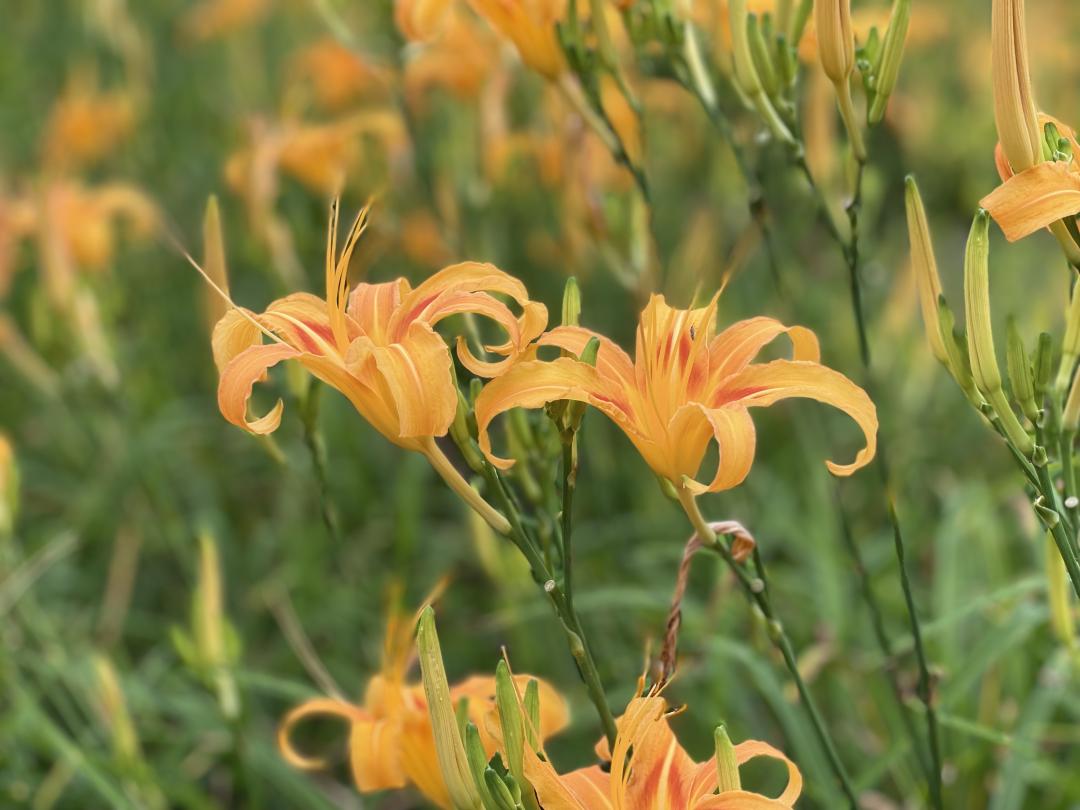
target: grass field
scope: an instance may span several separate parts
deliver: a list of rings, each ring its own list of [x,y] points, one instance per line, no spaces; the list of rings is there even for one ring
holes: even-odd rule
[[[1080,806],[1080,671],[1071,567],[1080,523],[1073,455],[1080,391],[1068,396],[1080,341],[1080,307],[1068,314],[1080,207],[1058,209],[1010,243],[1019,208],[1078,194],[1068,122],[1078,122],[1080,13],[1065,0],[1028,3],[1026,40],[1016,34],[1015,0],[897,1],[890,44],[890,3],[855,0],[851,28],[860,48],[836,86],[822,67],[844,60],[843,2],[749,2],[749,24],[738,0],[146,0],[41,0],[4,8],[0,38],[0,807],[221,808],[603,807],[607,799],[561,804],[515,769],[487,695],[470,701],[485,760],[524,797],[500,804],[474,763],[461,800],[443,755],[462,738],[431,733],[414,659],[414,613],[432,590],[448,682],[494,675],[504,652],[515,672],[542,678],[541,712],[567,702],[570,723],[544,745],[559,774],[599,762],[593,747],[642,688],[663,689],[677,738],[697,762],[715,754],[714,729],[783,750],[805,779],[798,808],[1068,808]],[[641,737],[632,743],[623,810],[791,807],[745,797],[782,791],[783,767],[755,762],[741,769],[743,790],[693,802],[646,780],[652,750]],[[739,341],[702,349],[711,332],[761,315],[814,332],[823,371],[798,330],[762,349],[775,372],[720,373]],[[922,193],[944,296],[966,338],[940,363],[935,292],[925,254],[909,247],[906,176]],[[620,388],[607,342],[531,344],[547,328],[579,323],[635,353],[639,375]],[[1025,40],[1037,107],[1060,122],[999,113],[1025,74],[1004,63]],[[1035,132],[1035,172],[1011,158],[1014,198],[981,202],[1001,184],[993,152]],[[340,195],[339,251],[359,210],[368,217],[354,253],[326,269],[327,222]],[[695,524],[697,508],[705,521],[738,521],[757,543],[753,554]],[[979,205],[989,206],[989,312],[979,294]],[[278,728],[293,707],[326,696],[336,709],[289,727],[284,757]],[[368,311],[339,292],[407,278]],[[880,123],[866,123],[884,73],[900,65]],[[408,299],[408,290],[457,262],[489,262],[505,273],[449,271]],[[280,427],[239,428],[282,398]],[[518,462],[499,471],[481,451],[488,416],[494,453]],[[244,366],[241,350],[261,340],[274,358]],[[710,306],[717,309],[665,318],[651,294],[678,308]],[[854,94],[850,129],[837,107],[838,87]],[[877,440],[849,476],[829,473]],[[668,615],[682,576],[681,627]],[[1051,174],[1070,191],[1038,197]],[[993,387],[991,322],[1003,394]],[[318,768],[293,768],[299,754],[324,759]],[[197,264],[245,314],[213,292]],[[705,547],[682,564],[696,530]],[[437,786],[417,789],[418,762]],[[906,46],[895,17],[910,8]]]

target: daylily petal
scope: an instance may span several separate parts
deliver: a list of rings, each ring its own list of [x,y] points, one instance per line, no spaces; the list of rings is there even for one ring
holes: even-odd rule
[[[1080,210],[1080,176],[1062,162],[1044,162],[1013,176],[979,202],[991,214],[1009,241],[1017,241],[1061,219],[1076,215]]]
[[[801,793],[803,784],[803,779],[801,773],[795,763],[779,750],[764,742],[752,740],[748,740],[735,746],[735,754],[737,762],[740,766],[757,757],[766,757],[776,759],[784,763],[788,771],[788,783],[784,790],[776,800],[785,806],[790,806],[797,800]]]
[[[214,328],[211,341],[215,365],[220,373],[233,358],[249,347],[260,344],[262,333],[254,319],[254,315],[248,311],[234,308],[228,310],[217,323]]]
[[[341,717],[350,724],[349,741],[349,755],[353,776],[358,789],[365,792],[404,787],[406,782],[399,759],[398,737],[401,732],[400,724],[391,720],[375,718],[369,712],[346,702],[330,698],[312,699],[294,708],[283,720],[278,731],[278,744],[283,758],[292,766],[308,770],[327,768],[325,759],[304,756],[295,749],[290,738],[295,726],[305,719],[317,716]]]
[[[475,404],[479,446],[494,466],[507,470],[515,462],[493,456],[488,428],[495,416],[516,407],[537,408],[554,401],[571,400],[588,403],[602,411],[628,433],[633,432],[620,392],[602,379],[596,368],[569,358],[560,358],[551,362],[529,361],[516,364],[507,372],[488,383],[478,397]]]
[[[381,342],[385,339],[385,329],[394,311],[400,304],[402,297],[408,293],[411,288],[405,279],[398,279],[394,281],[376,284],[359,283],[350,294],[346,311],[358,324],[364,335]]]
[[[686,429],[680,424],[686,420],[682,415],[692,411],[697,411],[704,416],[712,430],[712,438],[717,442],[719,453],[717,470],[712,481],[707,485],[691,478],[683,482],[692,493],[716,492],[732,488],[742,483],[750,471],[754,459],[756,443],[756,434],[753,422],[746,408],[737,406],[732,407],[708,408],[695,402],[679,410],[670,430],[676,441],[685,436]],[[694,473],[688,473],[691,477],[697,473],[696,467]]]
[[[368,349],[380,376],[387,388],[397,415],[397,438],[445,435],[454,418],[457,402],[451,371],[451,360],[448,348],[441,338],[426,323],[418,322],[412,325],[401,341],[384,346],[372,346]],[[367,338],[360,338],[350,346],[346,362],[350,368],[355,368],[357,347]]]
[[[541,336],[537,342],[541,345],[556,346],[579,357],[589,342],[594,338],[598,339],[599,345],[595,366],[602,375],[632,386],[634,378],[633,362],[623,349],[610,339],[591,330],[576,326],[560,326]]]
[[[398,309],[391,320],[391,331],[404,328],[414,320],[421,319],[433,323],[440,318],[439,307],[440,297],[452,292],[495,292],[505,294],[520,304],[529,300],[527,290],[522,282],[489,263],[463,262],[446,267],[431,276],[404,296]]]
[[[694,810],[791,810],[791,805],[765,797],[759,794],[741,790],[737,791],[728,791],[724,793],[706,798],[694,806]]]
[[[851,464],[839,465],[831,461],[826,462],[830,471],[837,475],[849,475],[870,462],[876,451],[878,421],[875,407],[865,391],[838,372],[822,365],[806,361],[777,360],[766,364],[750,366],[727,379],[721,388],[714,393],[712,405],[736,404],[746,407],[766,407],[782,399],[797,397],[810,398],[841,409],[854,419],[865,435],[866,445]]]
[[[745,368],[765,346],[781,334],[787,334],[792,343],[793,359],[820,362],[820,350],[818,340],[812,331],[800,326],[787,326],[770,317],[755,317],[733,324],[714,338],[709,347],[711,360],[709,369],[713,380],[719,381]]]
[[[546,810],[605,810],[612,807],[609,797],[599,794],[593,777],[568,779],[560,776],[552,765],[542,757],[527,744],[524,749],[523,770],[526,778],[533,788],[541,806]]]
[[[288,295],[271,303],[259,318],[260,322],[292,346],[307,353],[319,355],[337,354],[325,300],[311,294],[301,292]]]
[[[247,408],[255,382],[262,380],[267,370],[281,361],[298,357],[301,353],[287,344],[274,343],[252,346],[232,358],[221,372],[218,390],[218,403],[220,411],[226,420],[254,434],[262,435],[274,432],[279,426],[284,405],[280,399],[267,415],[248,421]]]

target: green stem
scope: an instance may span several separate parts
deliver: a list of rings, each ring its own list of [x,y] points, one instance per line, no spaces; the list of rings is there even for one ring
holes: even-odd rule
[[[310,457],[317,481],[321,516],[329,537],[336,543],[340,540],[340,529],[330,492],[325,446],[319,429],[318,420],[320,408],[322,385],[316,380],[312,380],[301,405],[301,419],[303,427],[303,438]]]
[[[534,578],[546,594],[565,631],[571,654],[575,661],[587,692],[600,718],[604,733],[610,745],[614,745],[617,729],[615,719],[607,700],[583,627],[568,595],[552,575],[551,570],[523,524],[520,514],[497,471],[489,464],[485,464],[484,473],[485,479],[509,519],[510,529],[506,534],[524,555],[529,564]]]
[[[560,520],[562,547],[562,570],[566,601],[570,611],[574,613],[573,592],[573,581],[572,516],[574,496],[576,488],[576,432],[562,441],[562,498]]]
[[[756,583],[734,558],[726,545],[720,540],[704,518],[692,493],[683,486],[677,490],[680,502],[699,538],[705,542],[707,547],[722,557],[736,576],[746,596],[764,615],[768,623],[768,635],[782,656],[820,743],[845,796],[852,810],[857,810],[858,802],[849,777],[825,724],[822,716],[799,670],[793,647],[773,607],[767,584],[764,566],[759,556],[755,556],[760,581]]]

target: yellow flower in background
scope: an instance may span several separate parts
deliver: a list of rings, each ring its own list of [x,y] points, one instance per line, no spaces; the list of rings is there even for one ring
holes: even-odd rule
[[[188,39],[198,42],[223,37],[251,26],[263,19],[270,10],[272,0],[204,0],[189,10],[182,18],[180,24],[181,31]]]
[[[394,20],[399,31],[408,41],[419,42],[428,41],[435,38],[441,31],[450,10],[452,0],[394,0]]]
[[[751,469],[756,441],[749,408],[767,406],[790,397],[813,398],[849,413],[865,434],[867,445],[850,465],[826,464],[835,475],[848,475],[868,463],[876,452],[877,411],[864,391],[838,372],[820,364],[818,342],[813,333],[802,327],[787,327],[771,318],[759,317],[739,322],[716,335],[716,297],[704,308],[682,310],[669,307],[662,296],[654,295],[640,317],[634,360],[609,339],[581,327],[559,327],[539,338],[538,345],[555,346],[578,356],[592,339],[600,340],[595,367],[566,356],[549,362],[527,359],[487,385],[475,403],[480,445],[495,465],[506,469],[512,462],[492,456],[488,429],[493,417],[514,407],[538,408],[549,402],[567,399],[588,403],[608,416],[624,431],[656,474],[693,493],[724,490],[740,484]],[[787,333],[793,345],[793,359],[752,364],[760,350],[779,335]],[[719,465],[713,480],[707,484],[694,480],[711,441],[719,445]]]
[[[324,759],[305,756],[296,750],[291,738],[297,725],[308,718],[324,716],[341,718],[349,722],[349,758],[356,787],[363,793],[412,785],[439,808],[452,809],[449,792],[441,773],[423,684],[408,679],[409,670],[416,656],[414,633],[418,618],[433,596],[410,618],[392,610],[388,619],[380,673],[368,681],[362,706],[331,697],[312,699],[294,708],[283,720],[278,733],[279,748],[287,762],[295,767],[314,771],[328,766]],[[498,715],[495,709],[495,677],[473,676],[449,688],[453,706],[466,699],[468,717],[476,726],[485,751],[489,757],[497,750]],[[569,719],[566,704],[552,686],[538,680],[541,697],[540,734],[546,738],[565,728]],[[515,675],[515,683],[523,690],[532,676]]]
[[[374,96],[380,97],[386,94],[388,78],[384,70],[361,57],[356,51],[343,45],[332,37],[324,37],[304,48],[294,55],[290,61],[289,79],[291,83],[308,87],[317,106],[329,112],[340,112],[353,104]]]
[[[513,43],[522,60],[528,67],[550,80],[556,80],[566,69],[565,61],[556,31],[556,23],[562,19],[566,10],[566,0],[469,0],[470,6],[504,37]]]
[[[563,775],[558,774],[547,758],[543,759],[527,745],[525,751],[524,770],[544,810],[791,810],[801,793],[803,780],[798,768],[782,753],[764,742],[746,741],[732,748],[722,730],[717,755],[702,763],[696,763],[678,742],[668,723],[669,714],[665,700],[657,695],[633,698],[618,723],[618,733],[610,753],[605,740],[597,745],[597,754],[606,762],[605,766],[591,766]],[[757,757],[769,757],[783,762],[787,767],[788,781],[784,791],[775,799],[742,789],[738,774],[739,766]]]
[[[94,163],[114,152],[133,130],[135,121],[135,103],[131,94],[120,90],[101,92],[93,79],[75,78],[69,85],[63,96],[53,106],[46,128],[43,146],[43,160],[46,167],[52,170],[66,170]]]

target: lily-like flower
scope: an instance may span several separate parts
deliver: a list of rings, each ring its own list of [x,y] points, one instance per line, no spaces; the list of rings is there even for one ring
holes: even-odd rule
[[[764,742],[748,741],[732,747],[722,729],[718,735],[717,755],[704,762],[697,764],[681,746],[669,726],[666,700],[657,695],[633,698],[618,725],[618,734],[609,754],[606,740],[598,744],[597,753],[609,767],[592,766],[563,775],[558,774],[551,763],[526,746],[523,769],[544,810],[790,810],[802,791],[802,778],[797,766],[782,753]],[[737,767],[756,757],[774,758],[784,762],[788,771],[788,784],[778,798],[771,798],[741,788]]]
[[[456,413],[458,398],[449,348],[433,327],[452,314],[474,313],[492,319],[508,334],[506,343],[484,347],[502,360],[478,360],[459,337],[457,353],[463,365],[475,374],[490,378],[506,370],[543,330],[548,319],[545,306],[529,300],[523,284],[492,265],[469,262],[448,266],[414,288],[404,278],[380,284],[361,283],[349,293],[347,275],[350,259],[367,222],[367,208],[356,218],[340,255],[335,259],[337,236],[337,204],[333,205],[327,247],[325,301],[309,293],[294,293],[274,302],[261,315],[235,307],[218,323],[213,336],[214,357],[220,373],[218,404],[226,420],[254,434],[268,434],[279,427],[284,404],[280,401],[266,414],[250,419],[247,408],[254,384],[265,377],[266,370],[284,360],[296,360],[315,377],[342,392],[371,425],[396,445],[424,454],[452,488],[501,532],[506,532],[506,520],[483,501],[447,460],[433,439],[446,435]],[[512,298],[523,310],[518,317],[492,292]]]
[[[439,34],[451,7],[450,0],[394,0],[394,17],[397,28],[406,39],[413,42],[431,40]]]
[[[557,400],[585,401],[612,419],[627,435],[655,473],[692,494],[729,489],[742,482],[750,470],[755,450],[755,429],[748,410],[792,397],[813,398],[847,412],[865,433],[866,445],[851,464],[826,463],[834,474],[847,476],[869,462],[876,451],[877,411],[866,393],[843,375],[819,363],[819,342],[811,331],[762,316],[739,322],[717,335],[715,329],[717,298],[702,308],[683,310],[670,307],[660,295],[653,296],[642,314],[638,329],[635,360],[609,339],[581,327],[559,327],[539,338],[538,345],[556,346],[578,357],[591,339],[600,341],[595,367],[566,356],[552,361],[524,360],[488,384],[475,402],[480,446],[496,466],[508,468],[513,462],[492,456],[488,427],[495,416],[514,407],[536,408]],[[760,350],[779,335],[787,334],[793,345],[793,359],[752,364]],[[719,467],[709,484],[694,480],[712,439],[719,445]]]
[[[94,163],[114,152],[132,132],[135,124],[136,103],[132,94],[124,90],[100,91],[94,79],[80,76],[72,80],[64,94],[55,104],[50,115],[43,146],[43,162],[50,170],[63,171]]]
[[[354,782],[362,793],[413,786],[438,807],[450,810],[453,806],[440,766],[423,684],[408,679],[408,671],[415,658],[414,628],[430,597],[411,619],[393,610],[389,616],[384,645],[381,672],[368,682],[362,706],[335,697],[312,699],[294,708],[284,719],[277,734],[280,751],[289,764],[309,771],[326,768],[323,758],[305,756],[296,749],[291,739],[296,726],[310,717],[325,716],[340,718],[350,723],[349,756]],[[475,724],[488,757],[498,748],[498,715],[495,704],[496,686],[494,676],[472,676],[448,689],[453,706],[466,699],[468,718]],[[541,697],[540,734],[545,738],[563,729],[569,720],[566,704],[552,686],[538,680]],[[515,676],[516,683],[523,691],[532,676]]]
[[[996,148],[995,161],[1003,183],[980,201],[980,205],[990,213],[1009,241],[1017,241],[1045,227],[1057,228],[1060,220],[1080,214],[1080,145],[1072,128],[1051,116],[1039,114],[1040,130],[1044,132],[1049,128],[1058,135],[1055,159],[1044,161],[1021,170],[1012,164],[1003,141]],[[1055,229],[1055,234],[1066,247],[1073,238],[1066,232],[1060,235]]]
[[[995,121],[1001,146],[1008,161],[1014,171],[1024,171],[1042,161],[1041,141],[1029,70],[1025,23],[1024,0],[992,0],[992,63]]]
[[[523,61],[528,67],[550,80],[557,80],[566,68],[564,56],[557,37],[556,24],[562,19],[566,9],[566,0],[469,0],[471,7],[504,37],[513,43]]]

